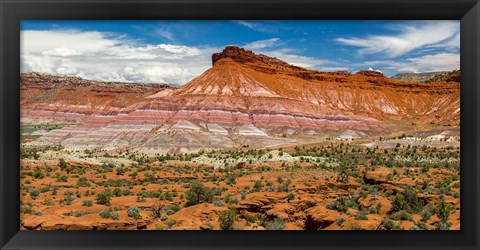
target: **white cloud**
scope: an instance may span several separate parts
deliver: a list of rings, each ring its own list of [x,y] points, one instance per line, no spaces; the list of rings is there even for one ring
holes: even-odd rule
[[[247,21],[239,20],[236,20],[232,21],[240,25],[247,27],[251,29],[255,29],[256,25],[253,23]]]
[[[363,38],[357,37],[338,38],[335,40],[343,44],[360,48],[358,52],[360,55],[381,53],[386,55],[389,57],[395,57],[403,55],[411,51],[428,46],[440,46],[459,47],[459,33],[460,25],[459,21],[419,21],[417,22],[413,22],[407,25],[391,27],[398,31],[398,34],[392,35],[369,35]]]
[[[460,61],[460,55],[455,53],[439,53],[441,54],[430,55],[426,55],[419,57],[413,58],[409,58],[406,60],[410,62],[421,71],[435,71],[435,70],[439,71],[448,70],[459,69]]]
[[[461,68],[460,67],[460,55],[456,53],[440,53],[436,54],[430,55],[425,55],[417,57],[412,57],[404,60],[394,61],[388,60],[368,61],[364,64],[371,65],[375,65],[384,69],[396,72],[411,72],[418,73],[422,72],[443,71],[449,71]]]
[[[124,37],[108,33],[70,30],[53,30],[35,31],[27,30],[21,32],[21,72],[34,71],[65,75],[78,76],[88,79],[106,81],[165,83],[182,85],[201,74],[211,66],[211,53],[222,51],[223,47],[214,47],[186,46],[170,44],[140,44],[136,41],[129,40]],[[311,57],[299,55],[300,51],[288,49],[274,49],[281,42],[278,37],[264,40],[254,41],[243,46],[260,53],[275,57],[297,66],[325,71],[347,70],[328,60],[321,60]]]
[[[62,47],[60,48],[54,48],[56,49],[49,50],[42,52],[42,55],[49,56],[59,56],[64,57],[76,55],[80,55],[80,53],[72,49]]]
[[[273,25],[268,25],[265,21],[261,22],[256,21],[252,20],[233,20],[233,22],[239,25],[244,26],[252,30],[263,33],[272,34],[277,33],[278,31],[278,27]]]
[[[299,51],[291,49],[283,48],[284,49],[268,50],[259,50],[254,52],[260,54],[264,54],[273,57],[275,57],[288,63],[300,67],[310,69],[314,69],[318,70],[330,68],[330,69],[334,69],[336,67],[326,64],[336,64],[333,62],[328,60],[318,59],[313,57],[303,56],[298,54]],[[342,71],[344,68],[342,66]],[[333,70],[328,70],[331,71]]]
[[[156,32],[158,35],[171,41],[174,41],[175,39],[174,35],[169,30],[163,29],[158,29]]]
[[[73,75],[95,80],[109,81],[144,82],[163,82],[180,85],[185,83],[202,73],[211,66],[211,54],[221,48],[205,47],[192,47],[169,44],[147,45],[137,44],[122,37],[115,36],[107,33],[66,30],[32,31],[21,31],[21,71],[36,71],[56,74]]]
[[[383,73],[381,70],[372,68],[373,67],[368,67],[368,71],[375,71],[376,72]]]
[[[272,39],[261,40],[252,42],[247,44],[243,46],[245,49],[254,50],[262,49],[270,47],[272,47],[278,44],[277,42],[281,39],[278,38],[270,38]]]

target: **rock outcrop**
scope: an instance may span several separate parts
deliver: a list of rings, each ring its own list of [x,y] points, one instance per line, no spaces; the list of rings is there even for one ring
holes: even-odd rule
[[[389,132],[396,127],[386,126],[385,122],[408,119],[420,123],[459,125],[460,99],[458,83],[443,82],[436,84],[395,81],[373,71],[363,71],[353,74],[345,72],[332,73],[309,70],[288,64],[276,58],[256,54],[238,47],[228,46],[221,52],[212,55],[212,67],[180,88],[176,89],[162,84],[158,85],[98,83],[93,84],[80,78],[56,77],[31,74],[22,76],[22,124],[36,124],[40,121],[47,123],[73,123],[77,125],[51,131],[43,135],[37,142],[50,145],[60,145],[68,147],[95,147],[112,148],[121,147],[154,148],[161,151],[174,153],[207,149],[233,148],[245,146],[266,147],[303,143],[347,130],[367,136]]]

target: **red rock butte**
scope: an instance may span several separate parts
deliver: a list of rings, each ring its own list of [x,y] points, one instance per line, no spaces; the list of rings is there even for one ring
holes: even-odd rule
[[[341,72],[323,72],[301,68],[272,57],[257,54],[239,47],[228,46],[221,52],[212,54],[212,67],[180,88],[173,88],[166,85],[118,84],[89,81],[78,78],[49,76],[40,74],[22,74],[21,108],[22,124],[58,123],[75,125],[51,131],[42,136],[36,143],[77,148],[88,147],[112,148],[125,147],[150,148],[168,152],[188,152],[203,149],[237,148],[242,146],[265,147],[299,144],[322,140],[327,136],[337,136],[347,130],[357,136],[364,136],[391,133],[400,128],[400,123],[458,126],[460,114],[460,90],[458,82],[438,82],[426,83],[397,81],[386,77],[381,73],[367,70],[355,73]]]

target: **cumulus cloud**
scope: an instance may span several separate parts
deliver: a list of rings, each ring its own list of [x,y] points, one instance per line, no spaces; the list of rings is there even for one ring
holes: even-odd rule
[[[147,45],[138,44],[122,37],[106,33],[98,32],[67,30],[49,30],[41,31],[27,30],[21,32],[21,71],[35,71],[66,75],[73,75],[95,80],[110,81],[141,82],[163,82],[180,85],[185,83],[202,73],[210,67],[210,54],[220,49],[211,47],[192,47],[169,44]]]
[[[326,64],[334,63],[328,60],[318,59],[313,57],[303,56],[298,54],[296,50],[290,49],[277,49],[279,50],[259,51],[259,53],[266,54],[270,56],[276,57],[293,65],[305,68],[312,69],[318,69],[322,66],[326,66]]]
[[[381,53],[389,57],[398,57],[414,50],[430,46],[445,47],[459,48],[460,34],[459,36],[460,25],[459,21],[419,21],[417,22],[413,22],[407,25],[392,27],[398,33],[391,35],[368,35],[365,37],[344,37],[338,38],[335,40],[343,44],[361,48],[357,51],[360,55]]]
[[[396,61],[388,60],[368,61],[364,64],[370,65],[374,65],[380,67],[384,69],[389,70],[396,72],[412,72],[416,73],[436,71],[449,71],[459,69],[460,61],[460,55],[457,53],[437,53],[439,54],[425,55],[417,57],[412,57]]]
[[[249,43],[243,46],[245,49],[254,50],[262,49],[272,47],[276,45],[278,45],[279,38],[270,38],[272,39],[268,39],[256,41]]]
[[[129,40],[124,37],[108,33],[89,31],[65,30],[46,30],[40,31],[26,30],[21,32],[21,72],[34,71],[56,74],[75,76],[94,80],[107,81],[165,83],[182,85],[201,74],[211,66],[211,54],[222,50],[224,46],[218,47],[186,46],[171,44],[139,44],[138,42]],[[332,64],[328,61],[300,55],[296,50],[274,48],[281,42],[278,37],[264,40],[254,41],[243,46],[255,52],[273,56],[297,66],[308,68],[329,71],[344,70],[347,68]]]

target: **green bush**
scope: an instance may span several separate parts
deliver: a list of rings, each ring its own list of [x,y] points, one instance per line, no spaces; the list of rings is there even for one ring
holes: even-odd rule
[[[391,220],[385,220],[383,223],[383,227],[387,230],[401,230],[403,229],[399,226],[400,225],[396,223]]]
[[[64,175],[61,175],[57,177],[56,180],[58,182],[66,182],[68,181],[68,177]]]
[[[350,228],[350,230],[363,230],[361,226],[359,225],[352,225]]]
[[[134,206],[130,206],[127,210],[127,214],[128,216],[133,218],[136,219],[136,220],[141,218],[140,211],[140,209],[139,208]]]
[[[102,218],[105,218],[114,220],[118,220],[119,218],[119,213],[111,210],[112,209],[108,209],[100,211],[100,213],[99,213]]]
[[[48,206],[52,206],[53,204],[53,202],[49,199],[45,199],[43,203],[44,205]]]
[[[417,197],[416,192],[412,187],[407,187],[403,193],[397,193],[392,203],[392,212],[396,212],[404,210],[410,213],[416,213],[420,212],[424,205],[422,200],[421,200]]]
[[[112,196],[110,191],[109,190],[105,190],[97,194],[96,201],[97,204],[103,205],[110,206],[111,202],[111,196]]]
[[[410,227],[409,231],[410,230],[426,230],[428,229],[426,223],[421,221],[419,221],[415,223],[414,226]]]
[[[77,186],[80,187],[86,187],[90,186],[89,182],[88,181],[85,177],[80,177],[77,181]]]
[[[268,221],[264,223],[264,227],[268,230],[283,230],[284,228],[284,223],[283,219],[280,218],[276,218],[272,221]]]
[[[436,209],[431,203],[427,205],[425,209],[420,212],[421,217],[422,215],[422,220],[425,221],[429,219],[436,211]]]
[[[404,210],[401,211],[393,213],[390,217],[391,218],[395,220],[406,220],[413,221],[413,219],[409,213]]]
[[[190,188],[186,193],[186,200],[187,198],[186,206],[190,206],[198,204],[205,202],[211,202],[213,198],[213,193],[211,189],[207,187],[205,187],[202,183],[195,181],[190,184]]]
[[[29,193],[32,199],[35,200],[39,197],[40,193],[40,191],[36,189],[34,189],[29,192]]]
[[[32,177],[34,177],[36,179],[43,179],[45,176],[43,171],[37,166],[34,171]]]
[[[444,221],[440,221],[435,224],[435,230],[450,230],[451,225],[450,224],[450,223]]]
[[[94,203],[90,200],[83,200],[82,202],[82,206],[91,207],[93,204]]]
[[[336,210],[340,212],[344,212],[345,213],[349,207],[353,208],[358,209],[358,204],[353,200],[348,199],[344,197],[340,197],[335,200],[327,204],[327,208],[332,210]]]
[[[293,193],[289,193],[287,196],[287,201],[288,203],[295,198],[294,194]]]
[[[233,230],[234,228],[234,223],[236,219],[236,210],[232,208],[233,209],[231,209],[224,211],[221,212],[219,218],[220,228],[223,230]]]
[[[176,204],[170,204],[172,205],[168,205],[166,209],[167,215],[170,215],[175,213],[180,210],[180,206]]]
[[[454,207],[452,204],[448,203],[446,203],[443,197],[437,204],[436,209],[436,213],[441,220],[445,222],[449,220],[448,219],[454,208]]]
[[[370,212],[365,210],[361,210],[357,212],[356,217],[357,220],[368,220],[368,217],[366,215]]]

